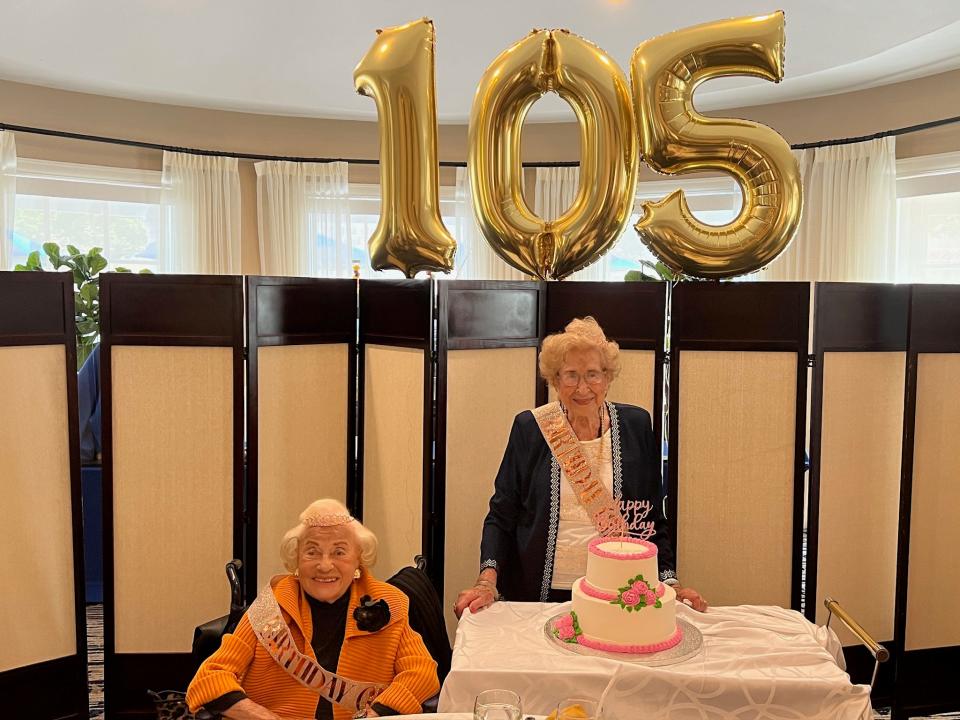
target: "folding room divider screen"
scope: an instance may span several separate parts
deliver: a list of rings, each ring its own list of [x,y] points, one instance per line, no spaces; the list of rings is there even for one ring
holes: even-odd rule
[[[101,275],[104,531],[104,629],[105,707],[108,718],[134,715],[150,706],[146,689],[185,689],[194,669],[189,655],[195,626],[226,613],[231,601],[223,569],[226,560],[243,555],[242,499],[244,398],[242,278],[225,276],[145,276],[113,273]]]
[[[828,616],[822,602],[827,595],[840,602],[877,640],[893,651],[897,545],[906,368],[907,326],[910,286],[844,283],[817,283],[814,301],[814,367],[811,397],[810,469],[805,611],[808,618],[822,624]],[[835,629],[845,646],[850,673],[859,682],[869,682],[874,662],[856,638],[838,623]],[[894,663],[889,663],[878,679],[878,696],[887,696],[891,690]]]
[[[431,280],[378,280],[359,282],[359,398],[357,496],[354,502],[364,522],[382,541],[375,571],[378,577],[387,578],[401,568],[413,564],[415,556],[426,552],[429,545],[431,512],[429,495],[432,463],[433,413],[433,290]]]
[[[670,356],[669,508],[676,534],[678,575],[681,582],[697,588],[713,605],[768,604],[800,609],[807,369],[806,365],[810,285],[803,283],[741,283],[685,282],[675,286],[672,302]]]
[[[71,273],[0,272],[0,509],[0,576],[4,589],[0,594],[0,636],[4,637],[0,657],[0,705],[8,711],[20,710],[39,720],[88,717],[86,628],[84,602],[84,582],[73,282]]]
[[[278,550],[283,534],[297,522],[298,515],[311,501],[329,496],[353,505],[355,473],[354,455],[357,292],[355,280],[265,277],[247,277],[246,282],[248,364],[247,368],[247,594],[250,601],[273,574],[285,572]]]
[[[443,605],[451,638],[457,626],[452,607],[459,591],[473,584],[479,570],[482,524],[515,414],[536,405],[537,382],[537,352],[542,324],[542,284],[533,282],[479,282],[459,281],[438,283],[437,449],[431,507],[436,508],[430,562],[443,584]]]
[[[699,588],[712,604],[772,604],[804,609],[809,618],[823,623],[822,598],[829,593],[851,611],[895,656],[881,674],[877,699],[895,700],[895,713],[946,710],[955,696],[951,669],[960,664],[960,627],[949,599],[960,593],[960,568],[949,549],[960,543],[960,402],[960,287],[826,283],[816,286],[809,437],[811,481],[804,483],[810,284],[680,282],[669,297],[665,283],[569,283],[247,278],[232,277],[106,274],[101,278],[106,708],[108,719],[148,712],[147,689],[185,689],[195,667],[190,652],[194,627],[228,611],[229,595],[222,565],[233,556],[243,559],[248,600],[279,566],[279,538],[309,501],[325,495],[341,498],[383,541],[375,575],[385,579],[423,553],[453,631],[452,601],[477,575],[481,526],[514,415],[545,401],[549,394],[537,371],[537,346],[573,318],[592,314],[621,348],[623,368],[609,398],[649,408],[659,438],[664,390],[669,391],[667,513],[675,533],[680,581]],[[19,551],[0,556],[0,573],[15,590],[0,599],[12,650],[0,659],[0,694],[40,718],[81,717],[86,703],[82,556],[72,279],[68,274],[0,272],[0,437],[14,439],[0,445],[0,540]],[[866,681],[871,659],[839,628],[854,679]],[[669,360],[665,354],[664,325],[667,305],[672,302]],[[809,530],[805,584],[801,570],[805,519]]]
[[[898,659],[896,685],[897,703],[894,710],[929,713],[957,709],[956,667],[960,667],[960,623],[953,599],[960,595],[960,567],[954,550],[960,542],[960,404],[960,285],[914,285],[911,289],[901,489],[900,540],[897,569],[895,641],[902,654]]]

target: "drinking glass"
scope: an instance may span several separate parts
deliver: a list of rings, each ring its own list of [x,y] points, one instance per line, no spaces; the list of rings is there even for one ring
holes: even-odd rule
[[[593,700],[581,698],[568,698],[561,701],[558,705],[557,709],[556,720],[602,720],[599,708],[598,702]]]
[[[474,710],[474,720],[521,720],[522,712],[520,697],[512,691],[499,689],[494,689],[481,692],[476,698]]]

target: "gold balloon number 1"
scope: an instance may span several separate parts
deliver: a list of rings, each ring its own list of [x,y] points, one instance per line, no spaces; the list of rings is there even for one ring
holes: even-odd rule
[[[714,22],[671,33],[639,44],[631,61],[632,94],[622,69],[597,46],[565,30],[537,30],[499,55],[481,76],[470,117],[468,162],[474,212],[484,235],[497,254],[511,266],[542,279],[561,279],[595,261],[616,242],[629,220],[637,183],[638,153],[655,170],[669,174],[716,170],[734,176],[743,193],[743,207],[737,218],[725,226],[709,226],[695,219],[680,189],[658,203],[644,203],[644,215],[635,227],[643,242],[672,269],[697,277],[724,278],[751,272],[771,262],[789,244],[801,215],[802,195],[797,164],[783,138],[768,127],[746,120],[706,118],[695,111],[691,96],[699,83],[719,76],[748,75],[779,82],[783,73],[784,16],[780,11],[771,15]],[[437,128],[434,86],[434,31],[427,19],[378,32],[377,40],[355,70],[356,89],[376,99],[380,123],[382,206],[380,222],[369,244],[374,269],[398,268],[411,278],[418,270],[451,270],[455,244],[439,216],[437,161]],[[524,199],[519,137],[527,111],[543,93],[553,91],[571,103],[581,129],[580,187],[571,207],[559,218],[549,222],[535,215]]]

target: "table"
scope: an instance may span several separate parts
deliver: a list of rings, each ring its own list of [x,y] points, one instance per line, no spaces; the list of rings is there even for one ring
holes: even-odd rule
[[[667,720],[746,720],[757,717],[766,720],[870,720],[872,716],[868,685],[853,685],[844,671],[841,645],[831,630],[816,626],[794,611],[765,606],[718,607],[702,614],[680,605],[677,614],[701,630],[704,646],[696,656],[673,666],[654,667],[574,654],[552,644],[543,633],[544,622],[570,605],[500,602],[477,614],[465,613],[458,626],[451,670],[440,693],[439,712],[470,712],[476,695],[487,688],[512,689],[522,697],[524,714],[548,714],[563,697],[604,698],[605,712],[616,720]]]

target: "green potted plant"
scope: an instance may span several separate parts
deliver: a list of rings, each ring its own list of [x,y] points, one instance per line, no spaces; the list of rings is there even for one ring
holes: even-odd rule
[[[658,282],[662,281],[677,282],[691,278],[683,273],[674,271],[661,261],[653,262],[646,260],[640,260],[641,265],[640,269],[628,271],[625,275],[624,280],[628,282]]]
[[[94,247],[84,254],[73,245],[66,245],[67,254],[62,254],[59,244],[53,242],[43,243],[43,250],[55,272],[67,267],[72,272],[75,286],[74,298],[77,345],[77,368],[81,367],[86,359],[99,342],[100,334],[99,273],[108,267],[108,260],[102,256],[102,248]],[[16,265],[15,271],[45,271],[41,259],[40,251],[33,251],[28,256],[25,263]],[[116,267],[115,272],[131,272],[128,268]],[[140,274],[151,274],[149,270],[143,269]]]

